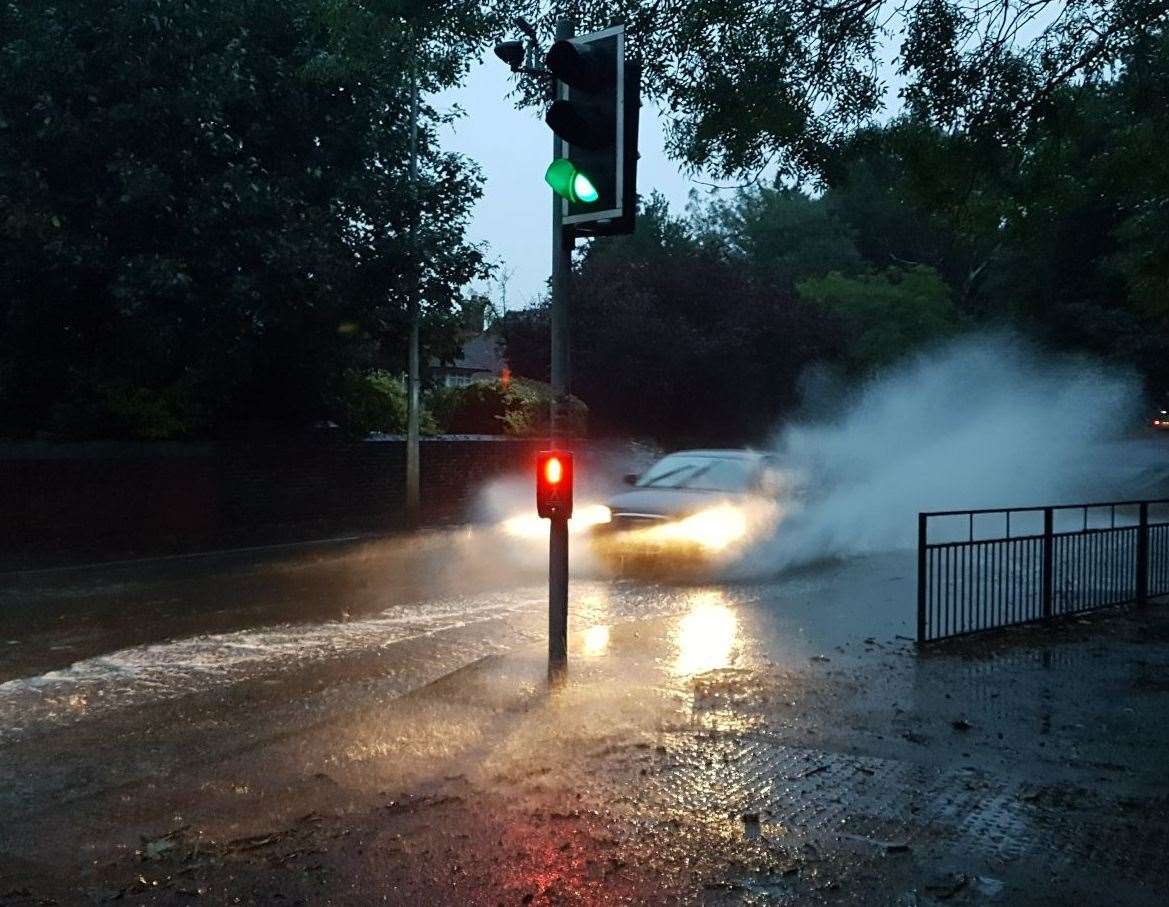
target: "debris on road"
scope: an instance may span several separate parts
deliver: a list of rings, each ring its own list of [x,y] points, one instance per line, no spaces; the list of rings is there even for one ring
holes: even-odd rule
[[[954,897],[970,883],[970,878],[966,873],[954,872],[938,876],[926,882],[923,887],[925,892],[935,898],[944,900]]]
[[[1150,676],[1169,675],[1168,639],[1169,615],[1152,608],[1105,637],[1096,626],[1052,643],[1033,636],[963,644],[926,656],[887,651],[835,656],[833,670],[818,670],[826,655],[751,633],[757,615],[738,605],[733,645],[709,658],[710,633],[685,639],[695,650],[680,660],[676,618],[644,622],[638,642],[615,632],[604,659],[576,661],[568,682],[551,694],[545,685],[544,651],[535,646],[480,661],[401,698],[371,695],[378,679],[330,690],[326,710],[305,710],[303,686],[285,689],[286,700],[220,695],[79,719],[66,734],[45,733],[6,747],[12,776],[21,780],[0,807],[24,810],[0,843],[0,890],[12,888],[71,904],[95,886],[136,903],[226,902],[239,893],[255,902],[316,903],[342,889],[393,902],[446,904],[507,903],[819,903],[829,898],[844,903],[1025,903],[1038,890],[1053,903],[1121,903],[1157,907],[1156,890],[1166,871],[1163,772],[1169,737],[1154,697],[1131,689],[1134,651]],[[61,809],[39,809],[67,785],[106,826],[141,844],[128,856]],[[28,875],[44,846],[23,865],[1,862],[33,840],[62,840],[46,859],[68,890]],[[1072,855],[1053,875],[1053,854]],[[472,628],[461,651],[477,652]],[[81,789],[80,767],[95,778]]]

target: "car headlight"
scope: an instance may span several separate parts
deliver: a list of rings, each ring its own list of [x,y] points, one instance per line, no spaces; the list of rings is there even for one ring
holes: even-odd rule
[[[725,504],[700,511],[676,521],[666,523],[643,530],[646,541],[669,544],[674,543],[698,545],[710,552],[722,551],[745,538],[749,529],[747,516],[743,509],[731,504]]]
[[[702,511],[685,518],[676,525],[678,533],[686,540],[695,542],[710,550],[720,551],[739,541],[746,536],[748,528],[747,519],[741,508],[727,505]]]
[[[610,523],[612,519],[612,513],[608,506],[601,504],[591,504],[575,509],[570,524],[580,529]]]
[[[548,521],[540,518],[534,513],[528,512],[515,515],[503,521],[500,525],[504,532],[516,538],[540,539],[546,538],[548,533]],[[610,508],[600,504],[590,504],[576,507],[569,523],[569,532],[575,534],[586,531],[596,526],[609,523],[612,519]]]

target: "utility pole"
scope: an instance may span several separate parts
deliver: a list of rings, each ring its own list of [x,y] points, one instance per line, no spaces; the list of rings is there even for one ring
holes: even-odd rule
[[[552,231],[551,311],[551,372],[552,394],[550,418],[550,449],[555,450],[562,440],[567,427],[564,423],[564,411],[569,385],[567,294],[575,235],[572,227],[563,224],[563,201],[553,192]],[[549,555],[549,678],[555,680],[561,678],[567,670],[567,629],[569,562],[568,518],[555,517],[550,520]],[[559,19],[555,29],[555,40],[566,40],[574,35],[574,26],[569,20]],[[553,160],[563,157],[562,140],[553,134]],[[552,79],[553,101],[558,95],[559,83]]]
[[[419,328],[420,315],[419,296],[421,272],[418,230],[420,218],[418,184],[418,131],[419,101],[417,63],[417,49],[413,53],[411,65],[411,112],[409,176],[411,199],[407,310],[409,327],[407,406],[406,483],[406,500],[407,522],[410,528],[418,527],[420,519],[419,383],[420,379]]]

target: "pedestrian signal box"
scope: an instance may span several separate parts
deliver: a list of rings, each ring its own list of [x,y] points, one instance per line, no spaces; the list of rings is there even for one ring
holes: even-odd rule
[[[539,517],[553,519],[567,519],[571,517],[573,506],[573,461],[571,453],[563,451],[543,451],[538,454],[536,468],[537,511]]]

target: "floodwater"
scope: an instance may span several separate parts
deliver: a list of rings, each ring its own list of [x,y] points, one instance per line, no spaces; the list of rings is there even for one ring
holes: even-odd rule
[[[432,679],[437,666],[450,671],[488,655],[544,639],[547,598],[537,555],[500,565],[487,549],[497,540],[461,530],[414,540],[352,543],[269,554],[130,564],[21,576],[0,594],[0,606],[8,617],[0,629],[0,741],[119,710],[259,680],[276,686],[311,671],[347,679],[372,670],[388,688],[402,694]],[[668,584],[627,579],[576,577],[571,586],[570,625],[574,645],[597,654],[613,626],[683,614],[682,631],[709,645],[682,657],[714,665],[740,604],[766,600],[775,632],[808,653],[876,633],[910,633],[911,556],[900,554],[824,564],[762,582]],[[412,653],[423,642],[459,639],[442,664],[411,671]]]

